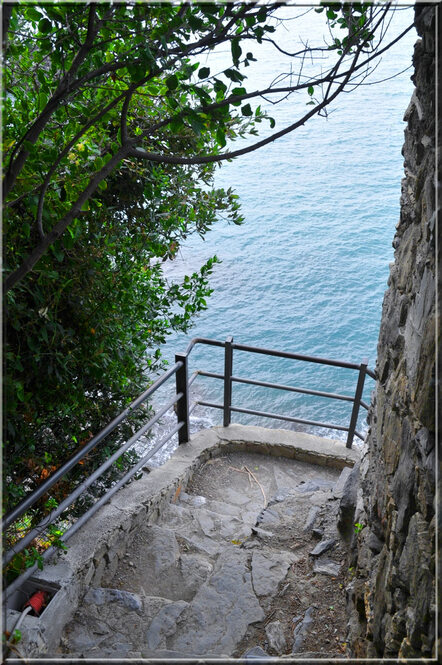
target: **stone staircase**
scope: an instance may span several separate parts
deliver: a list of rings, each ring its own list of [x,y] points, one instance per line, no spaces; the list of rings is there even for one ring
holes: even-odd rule
[[[340,644],[344,639],[345,621],[338,636],[326,632],[321,604],[330,602],[339,626],[345,614],[342,575],[345,550],[336,530],[336,517],[340,488],[349,472],[297,461],[252,453],[235,452],[208,461],[195,475],[185,491],[180,487],[155,523],[148,523],[137,532],[113,578],[104,580],[99,588],[88,589],[74,618],[66,628],[56,658],[210,658],[280,656],[342,656]],[[321,633],[321,640],[315,635],[315,630]]]

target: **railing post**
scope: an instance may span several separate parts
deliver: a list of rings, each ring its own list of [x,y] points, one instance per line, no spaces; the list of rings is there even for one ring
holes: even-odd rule
[[[175,356],[175,362],[181,362],[182,366],[176,371],[176,394],[182,393],[182,397],[177,401],[176,408],[178,423],[183,422],[183,426],[178,430],[178,438],[179,444],[186,443],[188,442],[190,437],[189,428],[189,405],[188,382],[188,354],[178,353]]]
[[[225,342],[225,356],[224,379],[224,401],[223,422],[223,426],[227,428],[230,424],[231,412],[230,410],[232,397],[232,378],[233,356],[233,350],[232,348],[233,336],[228,336]]]
[[[349,428],[347,440],[346,445],[347,448],[351,448],[356,427],[358,417],[361,398],[362,396],[365,379],[366,372],[368,364],[368,359],[363,359],[360,365],[358,379],[353,406]]]

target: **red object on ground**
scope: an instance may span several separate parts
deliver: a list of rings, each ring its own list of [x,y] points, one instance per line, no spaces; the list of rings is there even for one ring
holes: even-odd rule
[[[30,605],[36,614],[40,614],[42,609],[46,602],[46,592],[42,590],[38,590],[40,591],[35,592],[25,604],[24,607],[25,608]]]

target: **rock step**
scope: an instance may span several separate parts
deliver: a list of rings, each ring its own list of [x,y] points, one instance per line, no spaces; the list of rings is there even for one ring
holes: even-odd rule
[[[113,577],[102,581],[103,587],[88,590],[72,623],[66,629],[60,657],[95,658],[228,658],[240,651],[249,639],[250,629],[256,624],[256,631],[265,630],[271,650],[286,654],[292,647],[279,621],[266,621],[273,600],[280,590],[293,584],[293,564],[303,570],[304,563],[298,548],[312,548],[313,529],[322,518],[325,503],[332,497],[338,474],[327,469],[320,475],[296,462],[292,472],[287,461],[267,460],[246,461],[253,473],[259,474],[259,485],[229,459],[222,466],[216,461],[206,467],[212,476],[209,480],[180,491],[162,511],[159,522],[140,527]],[[334,561],[317,561],[323,566],[317,572],[324,576],[335,574]],[[232,473],[238,482],[230,488]],[[247,660],[257,657],[249,653]]]

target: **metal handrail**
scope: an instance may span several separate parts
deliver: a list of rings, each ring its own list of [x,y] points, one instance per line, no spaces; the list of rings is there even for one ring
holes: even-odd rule
[[[330,424],[317,421],[302,419],[284,415],[238,407],[231,406],[231,411],[241,413],[254,415],[286,421],[310,425],[320,427],[335,429],[341,431],[349,432],[349,427],[338,425],[333,425],[331,428]],[[203,401],[197,401],[195,406],[199,405],[210,408],[224,409],[224,405],[211,402]],[[355,430],[354,434],[364,441],[364,436]]]
[[[169,434],[164,438],[151,450],[114,485],[109,489],[107,493],[94,503],[89,510],[80,517],[60,538],[63,542],[67,542],[83,524],[87,522],[100,507],[104,504],[141,469],[151,457],[166,444],[175,433],[181,429],[184,423],[177,423]],[[34,574],[38,568],[38,564],[35,564],[17,578],[4,590],[3,595],[5,600],[19,588],[21,587],[26,580]],[[43,552],[42,557],[45,561],[51,557],[58,550],[52,546]]]
[[[198,371],[198,375],[224,380],[224,401],[223,405],[200,401],[199,405],[211,408],[223,408],[223,424],[226,428],[231,422],[231,412],[237,412],[311,425],[348,432],[346,445],[350,449],[355,435],[361,439],[365,438],[356,429],[360,405],[368,411],[369,407],[362,399],[362,395],[366,374],[376,380],[376,373],[367,367],[369,361],[365,359],[359,364],[344,361],[277,350],[234,343],[232,337],[228,337],[225,343],[205,338],[194,338],[187,347],[186,354],[190,353],[196,344],[206,344],[225,348],[225,360],[224,375],[211,372]],[[246,378],[233,376],[232,371],[234,350],[260,354],[277,357],[349,369],[358,371],[358,380],[354,397],[345,395],[260,381]],[[232,406],[232,386],[234,382],[254,385],[346,401],[354,403],[349,426],[345,427],[340,425],[296,418],[292,416],[286,416]]]
[[[19,518],[25,512],[59,480],[90,452],[99,443],[106,437],[139,406],[174,374],[175,374],[178,368],[177,364],[168,370],[144,392],[106,426],[74,455],[45,480],[36,490],[22,500],[18,505],[5,515],[2,521],[2,525],[3,531]]]
[[[342,395],[338,394],[291,386],[255,380],[232,376],[231,378],[232,382],[241,383],[245,384],[277,389],[299,393],[336,399],[345,401],[354,402],[354,397],[346,395]],[[200,371],[197,373],[201,376],[212,378],[224,379],[224,375],[210,372]]]
[[[41,522],[27,533],[20,541],[20,546],[19,550],[12,548],[3,556],[3,565],[6,566],[16,553],[23,550],[47,525],[52,523],[96,480],[143,435],[183,396],[181,392],[171,400],[144,425],[123,445],[109,457],[85,480],[77,486],[75,490],[62,501],[56,509],[43,518]]]
[[[140,460],[61,536],[61,540],[66,541],[121,487],[177,432],[180,445],[190,439],[189,424],[190,414],[196,406],[200,405],[223,410],[223,425],[229,426],[232,412],[244,413],[344,431],[348,432],[347,447],[351,447],[353,436],[364,437],[355,429],[360,405],[368,410],[368,406],[361,398],[366,374],[376,380],[376,374],[367,367],[366,359],[360,364],[292,353],[233,343],[233,337],[228,337],[225,342],[199,337],[192,339],[184,353],[175,355],[175,363],[146,390],[84,446],[5,516],[2,521],[3,532],[22,515],[27,511],[67,473],[161,386],[175,374],[176,395],[84,481],[54,510],[41,522],[18,541],[5,555],[3,564],[7,565],[14,555],[24,549],[41,531],[55,520],[95,481],[125,452],[159,420],[174,405],[176,409],[178,423],[171,432]],[[338,394],[233,376],[232,371],[234,350],[358,370],[358,381],[354,397]],[[232,405],[232,383],[242,383],[352,402],[353,406],[350,424],[348,427],[244,408]],[[188,357],[197,343],[225,349],[224,375],[198,370],[188,377]],[[199,401],[189,406],[189,388],[198,375],[224,380],[224,404]],[[26,580],[36,569],[36,564],[14,581],[4,592],[7,597]],[[44,552],[43,558],[47,559],[56,549],[52,547]]]

